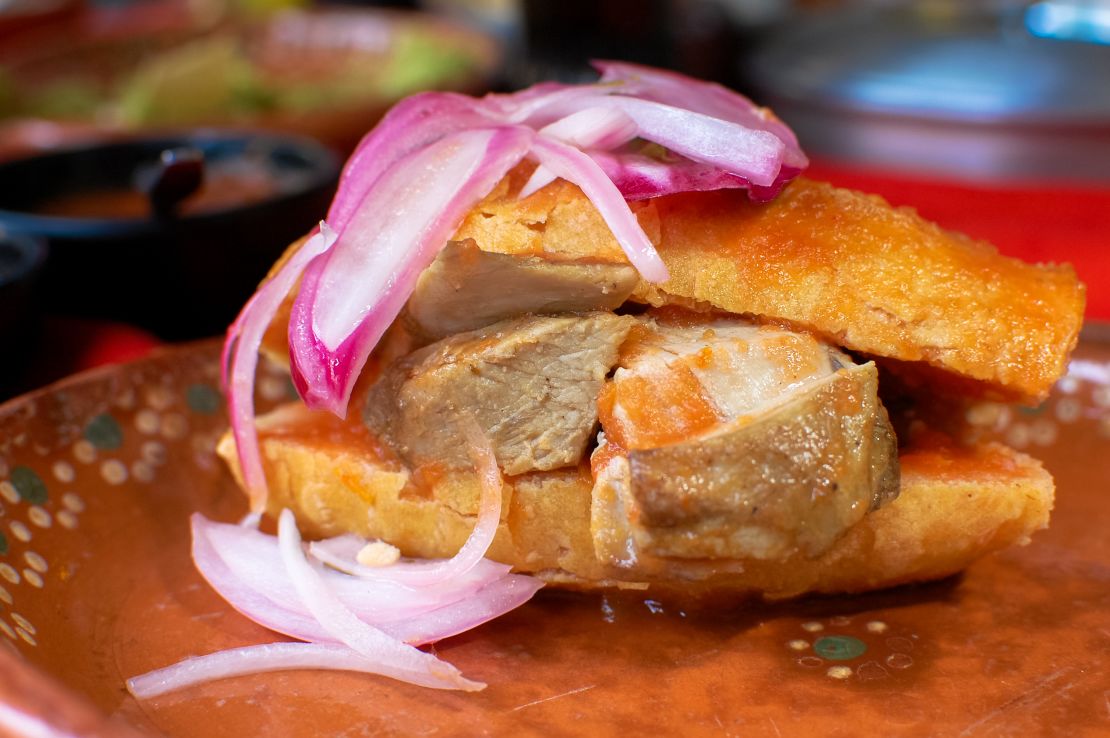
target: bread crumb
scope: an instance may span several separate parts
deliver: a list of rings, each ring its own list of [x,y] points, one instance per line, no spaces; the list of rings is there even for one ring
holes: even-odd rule
[[[384,567],[396,563],[400,557],[400,550],[396,547],[383,541],[374,541],[367,544],[357,553],[356,560],[360,565],[368,567]]]

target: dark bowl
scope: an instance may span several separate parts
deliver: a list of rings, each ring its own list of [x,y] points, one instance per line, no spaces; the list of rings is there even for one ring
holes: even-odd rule
[[[196,338],[222,332],[286,246],[309,230],[325,214],[337,180],[339,164],[335,155],[312,140],[284,135],[202,132],[178,136],[140,139],[63,151],[0,164],[0,227],[12,234],[33,236],[46,240],[51,249],[36,295],[49,313],[121,320],[144,328],[169,341]],[[272,191],[232,205],[214,205],[199,211],[164,210],[127,217],[77,217],[43,213],[47,204],[69,196],[130,189],[157,162],[164,151],[183,149],[201,152],[209,171],[248,162],[273,179]]]
[[[8,390],[17,379],[25,363],[23,359],[31,353],[28,347],[38,332],[40,314],[35,287],[46,260],[48,248],[42,240],[28,236],[7,234],[0,231],[0,341],[5,357],[4,361],[0,361],[0,396],[6,396]]]

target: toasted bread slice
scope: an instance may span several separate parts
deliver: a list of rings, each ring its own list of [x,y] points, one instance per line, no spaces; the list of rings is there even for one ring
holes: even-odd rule
[[[782,322],[820,334],[832,343],[872,356],[934,367],[953,377],[955,390],[1027,402],[1040,402],[1063,371],[1081,325],[1086,293],[1070,266],[1032,265],[1000,255],[993,246],[939,228],[907,208],[893,208],[880,198],[801,178],[789,184],[772,203],[753,204],[743,191],[688,193],[632,203],[643,228],[656,245],[671,274],[663,285],[640,284],[633,297],[656,306],[671,304],[720,310]],[[587,256],[624,263],[624,255],[598,213],[577,187],[560,180],[525,199],[515,198],[516,178],[510,177],[467,217],[454,238],[471,239],[483,250],[569,260]]]
[[[592,478],[587,467],[527,474],[506,479],[502,523],[488,556],[564,586],[583,588],[614,586],[669,588],[679,586],[687,593],[759,594],[767,598],[791,597],[809,592],[853,592],[942,577],[960,571],[985,553],[1028,540],[1031,533],[1046,526],[1053,501],[1053,481],[1037,461],[996,443],[961,448],[936,433],[920,439],[901,453],[902,492],[895,501],[863,518],[822,555],[811,559],[799,554],[777,561],[754,560],[705,562],[642,561],[634,568],[607,567],[597,556],[591,526]],[[409,556],[444,557],[455,554],[473,527],[478,495],[477,480],[466,474],[413,474],[359,428],[291,405],[259,420],[271,511],[290,506],[308,536],[327,536],[347,532],[388,540]],[[238,475],[233,441],[225,436],[219,451]]]
[[[752,204],[744,191],[689,193],[631,203],[642,225],[669,268],[671,280],[659,286],[641,281],[632,298],[656,306],[671,304],[754,316],[814,332],[847,349],[891,360],[886,366],[915,380],[924,378],[932,389],[1031,403],[1039,402],[1062,374],[1081,327],[1086,291],[1069,265],[1032,265],[1000,255],[993,246],[941,229],[907,208],[893,208],[882,199],[799,177],[769,204]],[[575,186],[560,180],[521,200],[516,195],[529,171],[517,168],[461,223],[454,240],[471,240],[484,251],[559,261],[626,264],[625,256],[593,205]],[[263,349],[278,361],[285,362],[288,301],[268,333]]]

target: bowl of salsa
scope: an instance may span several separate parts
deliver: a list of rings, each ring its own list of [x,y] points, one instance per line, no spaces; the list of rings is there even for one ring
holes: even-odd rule
[[[221,333],[285,247],[311,228],[325,213],[338,177],[339,161],[331,151],[310,139],[281,134],[200,131],[172,136],[148,137],[63,150],[0,163],[0,230],[43,240],[51,247],[37,291],[45,310],[55,313],[126,321],[171,341]]]

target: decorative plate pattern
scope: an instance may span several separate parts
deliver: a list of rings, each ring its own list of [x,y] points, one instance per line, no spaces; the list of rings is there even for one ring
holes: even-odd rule
[[[971,425],[1044,459],[1060,485],[1052,529],[1035,536],[1032,545],[987,558],[958,578],[855,597],[693,610],[637,595],[579,595],[549,591],[497,622],[436,646],[467,674],[491,685],[478,695],[433,692],[363,675],[289,672],[212,683],[139,705],[125,693],[123,678],[198,653],[276,638],[230,610],[193,571],[188,554],[187,515],[195,509],[225,520],[241,515],[246,505],[213,450],[227,423],[218,383],[218,347],[214,342],[179,348],[128,366],[100,370],[0,407],[0,708],[0,734],[27,735],[163,733],[184,736],[383,734],[692,735],[858,735],[862,728],[881,735],[1078,735],[1110,732],[1110,565],[1110,500],[1105,495],[1110,473],[1110,343],[1088,338],[1049,403],[1028,412],[986,402],[968,409]],[[291,397],[291,387],[281,372],[266,368],[258,387],[263,406]]]

